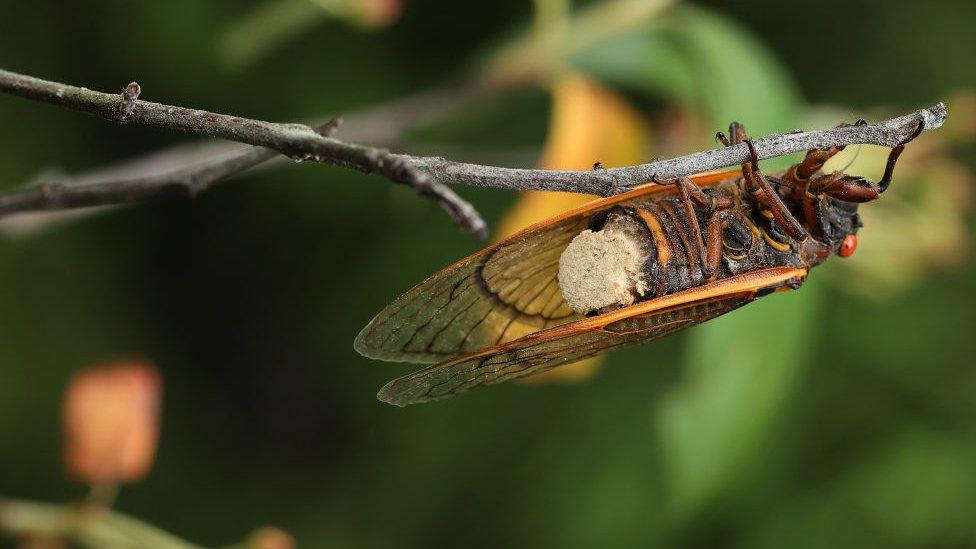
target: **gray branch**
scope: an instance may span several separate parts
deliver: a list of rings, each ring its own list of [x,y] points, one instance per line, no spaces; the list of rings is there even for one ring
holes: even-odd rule
[[[120,94],[108,94],[0,70],[0,90],[29,99],[45,102],[85,112],[119,123],[149,125],[245,143],[259,148],[241,151],[226,159],[188,170],[183,174],[106,181],[87,185],[46,184],[0,197],[0,215],[18,212],[70,208],[136,202],[175,192],[192,195],[217,180],[264,161],[278,153],[303,161],[313,161],[354,168],[367,173],[378,173],[393,181],[404,184],[440,204],[458,226],[483,238],[487,236],[487,226],[476,210],[445,185],[416,169],[407,161],[380,148],[344,143],[303,124],[274,123],[138,100],[141,89],[134,81]]]
[[[741,164],[749,159],[749,152],[745,143],[635,166],[587,171],[568,171],[504,168],[449,161],[443,158],[402,156],[416,167],[430,174],[437,180],[447,184],[461,184],[517,190],[525,189],[574,192],[608,196],[626,192],[655,178],[667,180]],[[942,126],[947,116],[946,104],[940,103],[932,107],[879,123],[814,131],[801,131],[771,135],[753,141],[760,160],[803,151],[841,145],[866,144],[895,147],[911,135],[921,122],[927,131]]]
[[[247,147],[181,170],[141,176],[123,176],[103,179],[95,182],[76,184],[69,181],[44,181],[20,191],[0,196],[0,216],[29,211],[69,209],[94,206],[131,204],[169,196],[195,196],[220,180],[279,155],[277,151],[264,147]],[[333,134],[342,119],[334,119],[317,129],[325,135]]]
[[[56,170],[48,169],[34,177],[25,187],[32,188],[45,183],[52,184],[49,191],[57,185],[86,186],[86,195],[111,203],[105,206],[86,207],[84,202],[72,209],[40,209],[44,204],[30,203],[33,199],[28,193],[8,205],[14,210],[4,217],[0,211],[0,232],[13,235],[30,234],[39,229],[64,221],[79,219],[112,208],[172,194],[193,196],[248,170],[269,162],[286,158],[271,149],[222,140],[180,144],[114,164],[68,175]],[[388,144],[395,143],[413,128],[428,125],[460,111],[467,106],[503,94],[507,89],[474,78],[462,82],[438,86],[351,113],[341,129],[346,140]],[[63,195],[60,203],[65,204],[67,200]],[[121,189],[125,195],[114,194]],[[141,187],[139,192],[129,187]]]
[[[304,125],[273,123],[138,100],[139,87],[133,83],[120,95],[97,92],[0,70],[0,90],[19,96],[87,112],[118,123],[149,125],[246,143],[259,148],[239,152],[232,162],[222,161],[186,172],[187,181],[173,182],[172,173],[157,179],[151,177],[80,185],[49,185],[0,196],[0,215],[24,211],[114,204],[141,201],[178,189],[192,194],[221,178],[280,153],[299,160],[332,164],[380,174],[394,181],[411,186],[421,194],[437,201],[457,224],[476,234],[486,234],[486,226],[473,207],[444,185],[460,184],[516,190],[541,190],[575,192],[608,196],[625,192],[654,178],[669,179],[740,164],[748,159],[748,148],[743,144],[630,167],[582,171],[568,171],[507,168],[455,162],[441,158],[394,154],[379,148],[344,142]],[[761,160],[811,149],[840,145],[867,144],[895,147],[923,124],[926,130],[941,127],[947,115],[944,103],[938,105],[880,123],[823,130],[770,135],[753,141]]]

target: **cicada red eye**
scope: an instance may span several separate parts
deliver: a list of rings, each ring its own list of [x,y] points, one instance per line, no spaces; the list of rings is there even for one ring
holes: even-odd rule
[[[858,241],[856,235],[852,234],[848,234],[843,240],[839,249],[838,254],[841,257],[848,257],[852,255],[856,250]]]

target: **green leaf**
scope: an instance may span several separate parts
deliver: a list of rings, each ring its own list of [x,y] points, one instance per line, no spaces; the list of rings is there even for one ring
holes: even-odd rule
[[[787,72],[771,52],[751,34],[731,21],[716,14],[699,8],[685,6],[674,10],[663,21],[664,29],[683,53],[694,76],[697,101],[713,125],[726,125],[734,119],[743,122],[751,134],[758,135],[794,129],[797,119],[799,96],[796,86]]]
[[[900,547],[957,546],[976,535],[970,511],[976,504],[976,471],[972,466],[976,453],[971,441],[962,441],[955,435],[935,434],[926,425],[916,425],[835,478],[783,503],[778,507],[758,518],[743,545],[753,547],[834,547],[896,546]]]
[[[649,30],[645,28],[595,45],[575,55],[570,61],[574,67],[602,81],[656,97],[668,99],[694,108],[696,81],[688,56],[677,47],[676,43],[658,29]]]
[[[656,420],[664,454],[665,475],[676,520],[685,520],[713,502],[763,450],[764,441],[809,359],[810,339],[815,333],[821,295],[818,285],[808,284],[796,292],[773,295],[692,330],[685,362],[685,381],[659,407]]]
[[[674,102],[701,113],[711,126],[722,130],[733,120],[742,121],[753,136],[791,130],[796,126],[799,94],[791,78],[772,53],[744,29],[717,14],[696,7],[680,6],[639,30],[599,42],[575,54],[570,60],[573,66],[600,80],[660,99]]]

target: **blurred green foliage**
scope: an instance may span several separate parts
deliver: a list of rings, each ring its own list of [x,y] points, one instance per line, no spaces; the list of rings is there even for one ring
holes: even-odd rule
[[[605,370],[588,382],[570,386],[500,386],[443,402],[400,410],[374,401],[375,388],[411,366],[370,362],[354,354],[350,341],[373,313],[408,286],[479,245],[451,227],[435,206],[386,181],[335,168],[287,165],[253,173],[191,201],[159,202],[97,216],[25,239],[3,239],[0,251],[0,495],[62,502],[83,493],[60,474],[59,397],[71,372],[91,361],[134,351],[157,361],[167,382],[163,434],[156,470],[145,482],[123,489],[118,509],[204,545],[228,544],[262,523],[278,524],[308,547],[741,545],[752,546],[970,545],[976,537],[971,511],[976,501],[976,371],[972,367],[976,268],[934,273],[909,292],[881,301],[862,298],[822,282],[817,271],[799,292],[776,296],[654,345],[612,353]],[[0,67],[108,91],[137,78],[145,98],[274,120],[293,120],[356,109],[432,86],[479,68],[471,61],[530,23],[533,6],[524,2],[410,2],[399,23],[379,33],[316,15],[287,40],[267,35],[282,29],[254,18],[266,2],[18,2],[0,1]],[[976,84],[965,53],[973,49],[976,8],[961,0],[944,2],[941,10],[906,1],[850,3],[830,0],[802,9],[764,0],[679,6],[644,26],[574,54],[570,63],[634,96],[651,114],[668,103],[684,105],[717,131],[735,117],[755,134],[798,128],[805,103],[844,105],[856,119],[862,108],[885,105],[909,111]],[[0,169],[9,188],[49,165],[77,171],[185,140],[183,136],[137,127],[117,127],[73,113],[0,95]],[[529,89],[468,111],[401,146],[466,146],[475,157],[543,143],[547,104],[543,92]],[[515,198],[501,191],[460,189],[492,222]]]

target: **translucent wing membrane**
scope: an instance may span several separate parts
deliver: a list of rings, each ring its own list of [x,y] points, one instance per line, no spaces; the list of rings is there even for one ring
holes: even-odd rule
[[[445,398],[471,389],[541,372],[554,367],[574,362],[613,349],[637,344],[661,337],[728,312],[776,288],[790,288],[805,277],[806,271],[789,268],[772,268],[730,278],[628,307],[621,310],[534,333],[513,341],[436,364],[390,382],[377,394],[380,400],[400,406]]]
[[[450,266],[411,289],[378,314],[361,332],[354,343],[356,350],[367,357],[385,360],[417,362],[435,362],[516,339],[531,333],[579,320],[580,316],[565,303],[557,282],[559,257],[570,241],[586,227],[592,215],[615,204],[645,200],[649,195],[673,192],[671,187],[651,185],[614,197],[597,200],[532,226],[502,242],[489,247]],[[736,176],[737,171],[698,176],[699,184],[711,184]]]
[[[360,334],[354,345],[361,354],[373,358],[422,362],[432,362],[500,343],[580,317],[564,303],[556,278],[560,254],[572,238],[586,227],[588,216],[579,215],[530,233],[515,241],[510,240],[460,261],[407,292],[379,314]]]
[[[481,270],[483,285],[488,294],[499,301],[498,305],[510,306],[530,323],[534,318],[535,329],[543,328],[548,321],[558,321],[575,316],[575,312],[563,301],[557,279],[560,256],[571,240],[587,226],[586,216],[576,216],[571,223],[565,223],[554,229],[542,231],[526,239],[502,246],[487,257]]]

